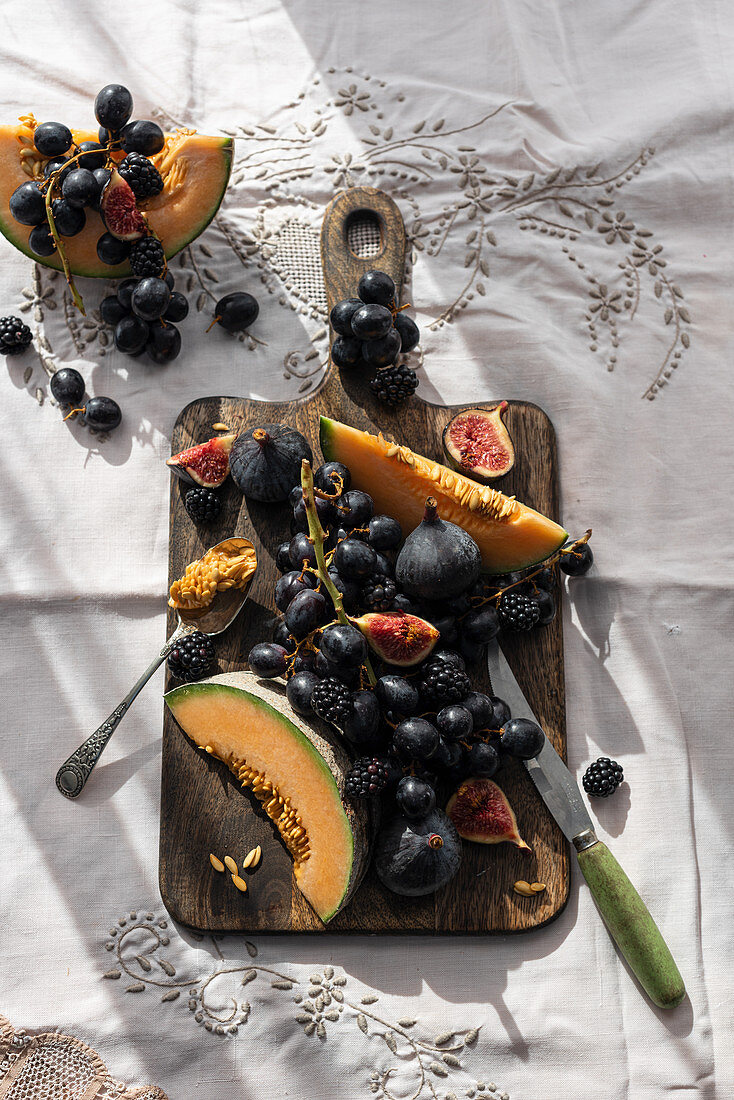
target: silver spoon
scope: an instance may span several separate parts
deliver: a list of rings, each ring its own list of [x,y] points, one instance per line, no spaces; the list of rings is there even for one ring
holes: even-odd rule
[[[244,589],[233,588],[216,593],[211,603],[204,608],[178,611],[178,626],[157,656],[122,701],[106,720],[62,765],[56,775],[56,787],[66,797],[73,800],[80,794],[114,731],[138,694],[182,637],[197,630],[209,636],[221,634],[228,628],[246,602],[255,573],[253,573]],[[216,550],[226,545],[243,550],[252,546],[248,540],[241,538],[229,538],[211,548]]]

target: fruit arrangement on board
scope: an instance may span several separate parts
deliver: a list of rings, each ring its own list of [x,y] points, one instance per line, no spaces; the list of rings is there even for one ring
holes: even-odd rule
[[[38,263],[64,271],[75,304],[84,315],[84,303],[74,276],[116,279],[129,274],[100,304],[101,319],[113,328],[115,349],[135,359],[144,354],[156,365],[167,365],[180,355],[182,340],[178,327],[190,310],[185,295],[178,291],[167,261],[203,232],[220,207],[231,172],[233,149],[232,138],[204,136],[185,129],[166,134],[155,121],[132,119],[134,97],[120,84],[109,84],[97,94],[93,109],[100,128],[95,132],[73,130],[59,121],[37,122],[33,114],[22,115],[17,126],[0,126],[0,231],[18,249]],[[111,431],[119,425],[123,413],[111,398],[96,396],[84,402],[85,382],[78,369],[62,367],[52,376],[50,387],[54,400],[71,416],[79,416],[92,430]],[[231,292],[215,304],[213,322],[229,333],[245,332],[258,316],[258,302],[249,292]],[[31,345],[32,333],[16,316],[0,318],[0,354],[17,355]]]
[[[432,893],[450,881],[462,863],[462,840],[528,849],[500,782],[509,758],[529,759],[540,751],[545,736],[535,721],[513,716],[503,699],[475,690],[471,678],[489,642],[503,632],[539,630],[554,619],[559,573],[582,576],[594,561],[587,534],[572,542],[560,524],[499,491],[384,438],[323,418],[320,443],[325,462],[314,470],[312,445],[299,431],[284,424],[266,424],[216,437],[169,458],[171,469],[189,485],[184,504],[193,522],[205,524],[220,513],[218,490],[229,476],[248,500],[272,503],[288,501],[292,511],[291,532],[273,552],[281,575],[272,594],[278,617],[271,637],[260,640],[245,656],[250,670],[204,680],[212,661],[192,643],[192,667],[169,663],[170,672],[188,681],[165,697],[180,728],[200,747],[223,761],[260,801],[293,857],[296,883],[324,922],[346,906],[370,859],[380,880],[389,891],[412,898]],[[374,821],[382,821],[370,846]]]

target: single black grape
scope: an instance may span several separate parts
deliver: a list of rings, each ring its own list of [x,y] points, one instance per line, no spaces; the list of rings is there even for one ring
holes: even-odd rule
[[[102,263],[111,266],[116,266],[122,263],[128,258],[130,251],[130,243],[114,237],[110,232],[106,232],[98,239],[96,248],[97,254]]]
[[[30,248],[33,253],[40,257],[47,257],[52,255],[56,250],[56,244],[50,230],[48,223],[44,222],[32,228],[29,235],[28,242]]]
[[[274,643],[258,643],[250,650],[247,661],[251,671],[264,678],[273,678],[284,674],[286,670],[287,654],[284,648]]]
[[[520,718],[515,718],[510,720],[505,724],[500,743],[503,750],[513,756],[523,759],[529,759],[538,755],[543,748],[545,737],[542,729],[534,722],[528,719]]]
[[[405,776],[399,781],[395,797],[397,804],[404,815],[410,819],[419,819],[424,817],[434,809],[436,804],[436,796],[433,787],[426,781],[415,776]]]
[[[398,593],[394,599],[391,610],[402,611],[407,614],[418,615],[420,610],[416,604],[408,597],[402,593]]]
[[[387,515],[375,515],[369,521],[369,542],[375,550],[395,549],[402,540],[402,530],[398,521]]]
[[[283,619],[278,619],[273,632],[273,641],[285,649],[286,653],[290,654],[294,653],[297,647],[297,642],[291,635]]]
[[[150,334],[146,349],[149,358],[158,365],[163,365],[173,360],[179,355],[181,348],[181,336],[179,331],[172,323],[162,322],[150,325]]]
[[[349,742],[356,746],[363,745],[374,741],[379,729],[380,719],[380,707],[373,691],[365,689],[352,692],[350,714],[342,726],[342,731]]]
[[[583,575],[589,571],[594,560],[592,550],[587,542],[574,551],[563,551],[559,561],[559,568],[566,574],[571,577]]]
[[[58,122],[46,122],[38,125],[34,132],[34,143],[37,150],[44,156],[57,157],[67,152],[72,144],[72,133],[68,127]]]
[[[122,147],[126,153],[135,152],[151,157],[162,150],[165,142],[164,134],[160,126],[156,122],[145,120],[135,120],[126,124],[122,130],[120,137]]]
[[[365,578],[374,572],[376,553],[372,547],[368,544],[356,539],[348,538],[338,544],[334,553],[333,562],[339,573],[346,578],[355,579]]]
[[[553,592],[557,583],[557,575],[554,567],[544,567],[533,577],[531,583],[541,589],[551,592]]]
[[[463,704],[450,704],[439,711],[436,718],[436,725],[440,733],[446,738],[453,741],[465,740],[474,730],[474,723],[472,713]]]
[[[339,483],[333,479],[335,474],[341,478],[341,492],[345,493],[349,490],[351,483],[351,475],[349,470],[344,464],[334,461],[329,461],[320,466],[314,473],[314,485],[323,492],[334,494],[339,487]]]
[[[359,298],[349,298],[335,304],[330,313],[330,319],[331,325],[335,332],[339,335],[347,337],[352,337],[351,321],[354,314],[363,304]]]
[[[491,696],[492,712],[488,729],[498,730],[504,727],[511,717],[511,711],[509,706],[506,701],[496,696]]]
[[[305,502],[302,497],[302,492],[299,486],[295,486],[296,490],[301,493],[301,499],[294,505],[294,519],[297,530],[306,533],[309,531],[308,517]],[[316,497],[315,500],[315,507],[319,521],[323,529],[327,530],[330,523],[333,517],[333,505],[329,501]]]
[[[50,386],[51,392],[56,401],[61,405],[75,407],[79,405],[83,398],[85,390],[85,384],[82,376],[75,368],[63,367],[56,371],[51,377]]]
[[[29,181],[22,184],[14,190],[9,199],[9,206],[10,212],[14,219],[21,224],[28,226],[37,226],[46,220],[46,211],[44,197],[37,183]]]
[[[277,550],[275,559],[277,567],[281,573],[288,573],[292,568],[289,553],[290,541],[284,541],[279,546]]]
[[[468,711],[472,719],[474,732],[481,730],[501,728],[494,724],[495,711],[492,698],[484,693],[472,691],[462,700],[460,706]]]
[[[123,317],[127,316],[128,312],[121,303],[116,295],[109,295],[102,300],[99,308],[102,319],[105,323],[112,325],[116,325]]]
[[[382,338],[364,341],[362,345],[362,357],[367,365],[377,368],[386,367],[394,363],[401,349],[400,337],[395,329],[391,328]]]
[[[186,298],[181,292],[172,292],[169,303],[163,316],[164,321],[179,322],[186,318],[190,309]]]
[[[149,326],[141,319],[133,315],[124,315],[115,327],[114,338],[115,345],[118,350],[129,355],[136,355],[143,351],[149,339]]]
[[[92,398],[87,402],[84,417],[87,424],[91,429],[102,431],[110,431],[118,426],[122,418],[120,407],[114,400],[103,396]]]
[[[218,301],[215,306],[215,319],[220,326],[230,333],[245,331],[257,318],[259,311],[259,306],[256,300],[251,294],[244,292],[237,292],[225,296]]]
[[[331,350],[331,357],[333,362],[340,368],[347,368],[356,366],[362,360],[362,353],[365,346],[359,339],[353,337],[343,336],[337,336],[332,345]]]
[[[355,312],[351,320],[352,334],[360,340],[374,340],[385,336],[392,327],[392,314],[388,308],[375,303],[361,305]]]
[[[470,747],[467,756],[467,764],[470,775],[488,778],[496,773],[500,764],[500,756],[495,746],[484,742],[477,742]]]
[[[84,141],[79,144],[78,148],[84,155],[78,158],[77,163],[81,169],[89,170],[91,172],[104,168],[107,162],[107,153],[100,143],[92,141]]]
[[[293,598],[285,613],[285,622],[290,632],[297,638],[303,638],[322,622],[326,609],[326,601],[323,595],[311,590],[300,592]]]
[[[47,162],[44,168],[44,178],[47,179],[52,175],[60,174],[56,176],[57,182],[62,182],[68,173],[73,169],[74,165],[64,168],[64,165],[68,163],[68,158],[62,157]]]
[[[495,608],[489,605],[484,605],[467,613],[461,620],[461,626],[462,636],[472,642],[486,644],[499,633],[499,621]]]
[[[357,610],[359,604],[361,589],[358,581],[352,580],[341,576],[334,566],[328,568],[329,575],[337,590],[341,593],[343,609],[349,614]]]
[[[401,352],[408,352],[414,348],[418,343],[420,338],[420,332],[418,327],[414,321],[403,313],[399,313],[395,316],[394,325],[401,339]]]
[[[396,291],[395,283],[388,274],[379,270],[374,269],[367,272],[360,278],[358,286],[358,295],[360,300],[365,303],[376,303],[388,307],[395,303]]]
[[[437,750],[432,759],[432,763],[448,771],[452,771],[458,767],[464,758],[464,747],[457,741],[447,739],[441,736],[439,740],[439,745]]]
[[[363,635],[357,628],[347,624],[337,623],[327,627],[322,634],[320,648],[322,654],[333,664],[350,668],[355,668],[363,664],[367,656],[367,644]]]
[[[310,716],[313,712],[310,701],[314,687],[319,683],[319,679],[312,671],[299,671],[288,680],[286,687],[286,698],[295,712],[303,716]]]
[[[171,291],[163,279],[151,276],[140,280],[133,291],[131,301],[132,309],[135,314],[144,320],[150,321],[159,319],[167,309],[171,295]]]
[[[420,698],[417,690],[412,682],[399,674],[388,673],[377,679],[374,691],[383,709],[402,716],[410,716],[415,714],[419,707]]]
[[[347,529],[366,526],[374,513],[374,503],[371,496],[361,490],[351,489],[342,495],[337,502],[337,512],[340,524]]]
[[[86,224],[86,215],[83,209],[70,205],[64,198],[52,201],[52,214],[57,232],[63,237],[73,237],[83,230]]]
[[[539,588],[535,593],[533,597],[539,608],[541,614],[537,622],[541,625],[547,625],[555,619],[556,611],[556,606],[554,597],[549,591]]]
[[[393,745],[396,752],[400,757],[406,760],[428,760],[435,752],[438,747],[439,737],[437,729],[426,719],[419,717],[409,717],[400,722],[395,729],[393,737]]]
[[[483,644],[470,641],[471,640],[458,636],[458,642],[459,648],[466,663],[470,667],[479,664],[484,656],[485,648]]]
[[[95,198],[91,205],[94,210],[99,210],[104,191],[111,178],[111,170],[104,168],[99,168],[94,170],[93,174],[97,185],[97,193]]]
[[[311,566],[316,567],[316,556],[313,544],[305,533],[296,533],[291,540],[289,549],[291,564],[292,568],[300,570],[303,566],[304,560]]]
[[[129,120],[132,113],[133,101],[130,91],[125,87],[119,84],[109,84],[99,91],[95,99],[94,108],[95,116],[100,126],[114,132],[121,130]]]

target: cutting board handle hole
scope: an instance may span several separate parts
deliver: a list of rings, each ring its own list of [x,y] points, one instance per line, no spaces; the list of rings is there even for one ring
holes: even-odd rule
[[[352,255],[361,260],[370,260],[380,255],[384,249],[384,220],[374,211],[366,208],[352,211],[347,218],[345,224],[346,244]]]

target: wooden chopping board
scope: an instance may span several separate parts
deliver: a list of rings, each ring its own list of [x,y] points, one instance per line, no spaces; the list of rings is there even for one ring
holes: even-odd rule
[[[293,883],[291,859],[255,798],[242,790],[227,768],[191,744],[165,709],[162,756],[160,887],[163,900],[172,917],[197,929],[217,931],[315,932],[325,929]],[[521,765],[513,761],[495,777],[515,809],[521,834],[534,851],[529,857],[506,843],[496,847],[465,843],[461,871],[443,890],[423,898],[406,899],[385,890],[370,870],[349,906],[327,926],[330,933],[502,933],[526,931],[551,921],[564,907],[569,893],[569,857],[566,843]],[[172,437],[173,454],[211,437],[213,424],[220,422],[239,430],[269,422],[291,424],[310,440],[318,463],[319,416],[325,415],[396,440],[436,460],[442,460],[441,436],[444,425],[460,409],[482,405],[435,406],[415,397],[394,411],[373,400],[364,374],[340,372],[333,366],[319,391],[300,401],[270,403],[223,396],[202,398],[188,405],[178,417]],[[234,534],[250,538],[256,547],[259,565],[247,605],[238,620],[216,644],[220,671],[242,669],[252,644],[270,638],[274,620],[273,589],[279,574],[273,559],[279,543],[289,536],[289,505],[267,505],[245,500],[229,478],[221,491],[225,508],[215,526],[197,529],[184,510],[185,485],[172,476],[170,519],[169,581],[181,575],[187,564],[220,539]],[[387,271],[402,286],[405,240],[400,212],[386,195],[367,188],[342,193],[325,212],[322,251],[329,303],[354,295],[361,272],[375,266]],[[566,749],[563,648],[560,610],[553,623],[525,635],[502,636],[504,651],[540,722],[564,760]],[[559,520],[556,447],[553,427],[541,408],[512,401],[505,416],[517,453],[516,466],[497,487]],[[381,225],[382,254],[359,260],[347,248],[348,221],[364,209],[374,211]],[[234,889],[228,876],[215,873],[209,863],[209,852],[232,855],[239,865],[247,852],[259,843],[264,851],[261,866],[249,877],[246,897]],[[547,892],[528,900],[514,893],[512,885],[519,878],[547,883]],[[471,671],[475,689],[488,690],[487,672],[482,664]],[[175,628],[175,615],[169,611],[168,633]]]

